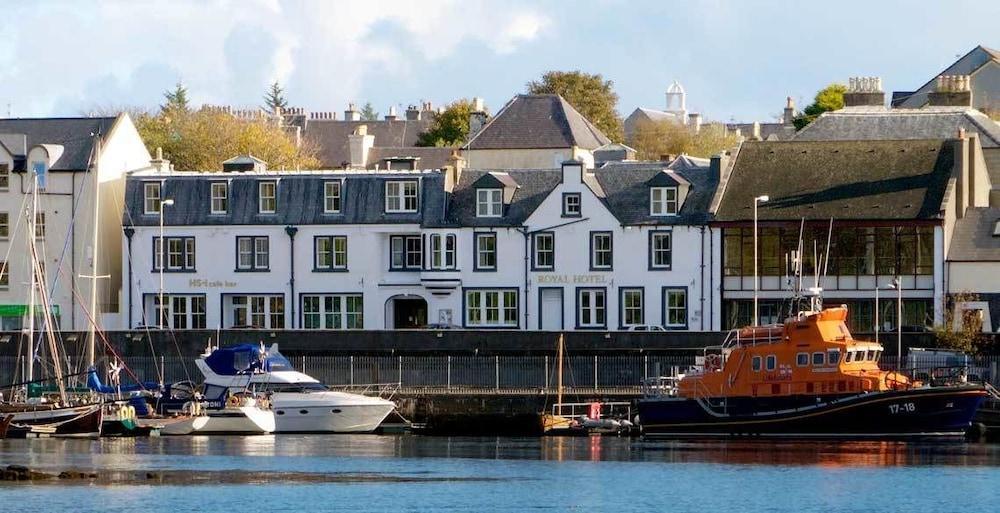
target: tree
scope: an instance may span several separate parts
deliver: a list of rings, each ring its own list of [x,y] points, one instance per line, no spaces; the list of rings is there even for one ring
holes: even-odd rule
[[[177,82],[174,89],[166,91],[164,95],[166,103],[161,106],[161,112],[170,115],[181,115],[190,112],[190,108],[187,89],[181,82]]]
[[[276,79],[270,86],[264,97],[265,103],[265,110],[272,113],[279,109],[283,111],[288,108],[288,102],[284,94],[284,90]]]
[[[442,147],[459,145],[465,141],[469,132],[469,119],[473,109],[473,102],[464,98],[455,101],[445,107],[443,111],[435,117],[427,131],[421,133],[418,137],[417,146],[433,146]]]
[[[378,120],[380,116],[379,112],[375,110],[371,102],[366,102],[361,111],[360,115],[362,120],[367,121],[374,121]]]
[[[822,89],[815,95],[813,103],[806,107],[800,115],[793,120],[796,129],[800,130],[806,126],[824,112],[838,110],[844,108],[844,94],[848,89],[842,84],[833,83]]]
[[[579,71],[548,71],[537,81],[532,81],[527,84],[528,94],[559,94],[577,110],[613,141],[623,141],[623,123],[617,111],[618,96],[613,89],[613,81],[604,80],[601,74],[590,74]]]
[[[934,331],[938,347],[960,351],[972,354],[978,354],[986,352],[990,349],[991,337],[982,331],[982,320],[978,315],[982,311],[962,311],[960,319],[956,319],[956,305],[971,302],[980,301],[980,297],[976,294],[969,292],[960,292],[949,297],[947,307],[944,313],[944,323],[934,327]],[[957,321],[961,321],[960,326]]]
[[[695,157],[707,158],[729,148],[736,146],[739,138],[733,133],[727,133],[723,124],[716,123],[704,124],[697,133],[690,127],[671,120],[643,121],[637,124],[628,144],[637,151],[637,158],[641,160],[658,160],[664,155],[674,155],[685,154]]]

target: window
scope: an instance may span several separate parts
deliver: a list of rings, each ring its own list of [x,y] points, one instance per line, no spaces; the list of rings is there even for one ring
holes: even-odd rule
[[[767,371],[774,371],[776,368],[776,355],[767,355],[765,359],[765,367]]]
[[[802,367],[808,366],[809,362],[809,354],[805,352],[801,352],[796,354],[796,362],[797,366]]]
[[[159,295],[155,294],[151,296],[150,305],[152,309],[149,319],[154,319],[157,326],[173,329],[206,329],[206,297],[202,295],[183,295],[171,294],[163,296],[165,307],[161,305]]]
[[[34,230],[36,239],[44,239],[46,231],[45,216],[45,212],[36,212],[35,221],[35,226]]]
[[[387,181],[385,187],[385,213],[397,213],[416,212],[418,203],[417,200],[417,193],[418,185],[416,181]]]
[[[465,324],[469,327],[518,327],[518,294],[516,289],[492,289],[490,290],[465,290]]]
[[[497,258],[496,237],[496,233],[476,233],[474,236],[474,243],[475,261],[474,270],[481,271],[495,271],[497,268]]]
[[[164,248],[159,237],[153,237],[154,266],[153,271],[159,271],[163,266],[164,255],[166,258],[166,263],[165,270],[172,271],[195,271],[195,241],[194,237],[166,237],[166,248]]]
[[[827,361],[829,365],[837,365],[840,360],[840,351],[837,349],[827,350]]]
[[[687,312],[687,290],[684,288],[664,288],[664,326],[674,328],[686,328],[688,319]]]
[[[590,266],[592,270],[610,270],[613,266],[612,232],[591,232],[590,243]]]
[[[0,289],[6,290],[9,286],[9,267],[7,261],[0,261]]]
[[[678,210],[677,199],[677,187],[652,187],[650,193],[650,214],[653,216],[663,216],[676,215]]]
[[[477,217],[502,217],[502,189],[482,189],[477,189]]]
[[[211,182],[211,214],[226,214],[228,211],[228,182]]]
[[[420,270],[422,267],[422,239],[420,235],[410,236],[395,235],[390,237],[390,270]]]
[[[8,164],[4,163],[5,164],[0,164],[0,191],[9,191],[9,176],[10,170]]]
[[[242,236],[236,238],[237,246],[237,271],[267,271],[269,267],[269,238],[266,236]]]
[[[672,232],[668,231],[651,231],[649,237],[649,270],[662,269],[669,270],[672,265]]]
[[[430,249],[431,253],[430,260],[430,268],[439,270],[456,268],[456,236],[453,234],[432,234],[430,237]]]
[[[259,203],[258,201],[259,213],[263,214],[276,213],[276,189],[277,183],[274,181],[260,181],[258,185]]]
[[[581,204],[581,193],[563,193],[562,213],[562,217],[579,217],[582,215]]]
[[[554,234],[551,232],[542,232],[533,234],[533,257],[532,264],[533,270],[554,270]]]
[[[328,181],[324,183],[324,213],[340,213],[341,209],[341,192],[342,182],[338,181]]]
[[[7,239],[9,236],[9,213],[5,212],[0,212],[0,239]]]
[[[644,324],[644,288],[620,288],[621,322],[622,327],[626,327]]]
[[[285,324],[284,319],[284,297],[279,295],[237,295],[230,298],[230,314],[231,327],[240,328],[283,329]]]
[[[815,352],[812,356],[812,364],[815,366],[821,366],[825,365],[825,353],[821,352]]]
[[[347,236],[317,236],[314,240],[314,271],[340,271],[347,270]]]
[[[853,360],[854,352],[852,351],[846,351],[845,354],[845,363],[851,363]]]
[[[323,295],[304,295],[302,299],[302,323],[304,329],[363,329],[363,298],[361,294],[325,294]]]
[[[753,356],[751,360],[751,364],[753,372],[758,372],[761,370],[761,366],[762,360],[760,356]]]
[[[602,328],[606,326],[606,298],[604,289],[582,289],[578,289],[577,298],[578,328]]]
[[[161,210],[161,184],[158,182],[144,182],[144,214],[159,214]]]

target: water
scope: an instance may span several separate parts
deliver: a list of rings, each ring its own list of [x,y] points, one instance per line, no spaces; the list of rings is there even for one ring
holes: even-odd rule
[[[116,485],[0,483],[0,512],[127,511],[131,512],[334,511],[601,511],[756,512],[779,511],[814,512],[997,512],[1000,498],[1000,445],[955,443],[710,441],[706,442],[652,442],[612,438],[441,438],[410,435],[388,436],[320,436],[197,437],[106,440],[0,440],[0,465],[20,464],[44,471],[83,469],[200,473],[215,471],[214,478],[243,476],[242,469],[265,472],[265,483],[225,484]],[[343,482],[313,482],[292,478],[303,474],[329,476],[365,476]]]

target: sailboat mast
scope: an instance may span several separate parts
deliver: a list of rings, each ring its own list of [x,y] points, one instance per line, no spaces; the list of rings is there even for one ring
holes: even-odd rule
[[[35,248],[37,213],[37,192],[38,180],[37,173],[33,173],[32,192],[32,206],[28,218],[29,229],[27,230],[29,254],[31,267],[30,276],[28,314],[28,325],[27,350],[24,375],[27,381],[33,381],[34,345],[35,315],[37,278],[35,271],[36,265],[35,258],[36,252]]]
[[[96,324],[99,320],[99,314],[97,307],[98,256],[99,232],[100,222],[99,217],[99,202],[100,198],[99,175],[100,156],[102,149],[102,139],[98,133],[95,142],[95,155],[91,175],[93,191],[93,214],[92,263],[90,299],[90,310],[91,320],[88,324],[88,333],[86,349],[86,355],[88,368],[95,366]]]
[[[559,337],[557,355],[557,404],[562,404],[563,386],[563,366],[564,344],[564,334],[560,333]]]

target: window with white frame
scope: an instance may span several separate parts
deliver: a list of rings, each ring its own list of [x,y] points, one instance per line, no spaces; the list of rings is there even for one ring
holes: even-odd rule
[[[143,182],[144,200],[144,214],[159,214],[162,207],[161,202],[161,182]]]
[[[578,326],[581,328],[600,328],[606,326],[606,291],[603,289],[578,289],[577,301],[578,311]]]
[[[623,327],[627,327],[645,324],[644,313],[644,288],[620,288],[621,298],[622,319],[621,323]]]
[[[687,305],[687,290],[684,288],[669,288],[664,290],[664,326],[671,328],[685,328],[688,322]]]
[[[503,205],[502,200],[502,189],[490,188],[481,188],[477,190],[477,217],[501,217]]]
[[[385,183],[385,213],[401,213],[416,212],[418,207],[417,195],[418,187],[418,182],[410,180],[409,181],[393,180]]]
[[[678,210],[677,195],[677,187],[653,187],[650,191],[650,212],[652,216],[665,216],[676,215]]]
[[[578,217],[582,215],[581,206],[581,193],[563,193],[562,216],[565,217]]]
[[[396,235],[390,237],[390,270],[420,270],[422,267],[422,237],[418,235]]]
[[[314,260],[314,270],[321,271],[347,270],[347,236],[316,236],[314,244],[315,257]]]
[[[591,232],[590,243],[590,259],[591,269],[596,270],[610,270],[613,266],[612,232]]]
[[[339,181],[328,181],[324,182],[324,213],[340,213],[341,209],[341,192],[342,182],[338,180]]]
[[[0,212],[0,239],[7,239],[9,236],[9,213],[5,212]]]
[[[363,329],[363,296],[359,294],[309,294],[302,297],[302,325],[304,329]]]
[[[438,270],[451,269],[456,269],[456,236],[453,234],[432,234],[430,237],[430,268]]]
[[[228,182],[211,182],[211,214],[226,214],[228,211]]]
[[[9,191],[9,186],[10,168],[8,164],[4,163],[0,165],[0,191]]]
[[[277,183],[274,181],[262,181],[258,183],[258,203],[259,213],[265,214],[276,213],[276,191]]]
[[[35,225],[34,230],[36,239],[44,239],[45,237],[46,231],[45,212],[36,212],[35,219]]]
[[[497,262],[496,233],[476,233],[474,242],[475,246],[475,270],[496,270],[497,266]]]
[[[154,265],[154,271],[159,271],[163,267],[164,255],[166,258],[166,266],[164,269],[170,271],[195,271],[195,241],[194,237],[165,237],[166,243],[166,248],[159,237],[153,237]]]
[[[152,314],[150,318],[157,319],[156,325],[166,328],[175,329],[206,329],[206,297],[202,295],[189,295],[169,294],[163,296],[164,305],[160,305],[160,295],[151,295]]]
[[[229,297],[229,301],[231,328],[284,329],[285,324],[284,317],[284,297],[279,295],[234,295]]]
[[[649,238],[649,269],[670,269],[672,265],[672,232],[668,231],[651,231]]]
[[[550,232],[541,232],[533,234],[532,238],[533,244],[533,259],[532,261],[534,270],[554,270],[554,234]]]
[[[269,267],[269,237],[265,236],[241,236],[236,238],[237,246],[237,270],[245,271],[249,270],[254,271],[266,271]]]
[[[516,289],[483,289],[481,290],[465,290],[465,322],[467,327],[518,327],[518,293]]]

